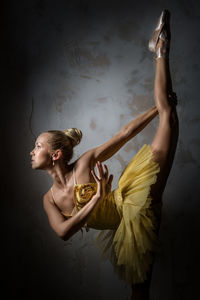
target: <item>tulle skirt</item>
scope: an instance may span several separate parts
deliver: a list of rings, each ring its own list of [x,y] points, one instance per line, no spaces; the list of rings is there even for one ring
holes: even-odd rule
[[[157,204],[153,204],[152,198],[150,195],[151,185],[155,184],[157,178],[157,174],[160,170],[159,164],[153,161],[151,146],[144,144],[142,147],[129,163],[120,177],[117,189],[113,190],[91,216],[88,221],[88,226],[97,229],[102,229],[97,238],[96,245],[100,250],[102,259],[109,259],[113,265],[115,271],[120,278],[131,284],[142,283],[147,279],[147,275],[155,255],[159,248],[158,232],[159,222],[158,222],[161,211],[161,203]]]

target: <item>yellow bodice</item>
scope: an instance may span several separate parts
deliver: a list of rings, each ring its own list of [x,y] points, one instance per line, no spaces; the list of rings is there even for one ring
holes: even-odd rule
[[[113,191],[108,194],[105,198],[100,200],[90,214],[84,227],[88,228],[88,227],[100,230],[105,229],[116,229],[120,222],[120,216],[119,201],[114,200],[120,197],[116,197],[116,193]],[[75,206],[71,214],[69,215],[63,212],[61,213],[67,218],[68,218],[74,215],[88,203],[97,192],[97,183],[91,182],[84,184],[78,184],[76,180],[76,176],[75,169],[73,169],[74,189],[74,202]],[[115,193],[115,198],[114,196]],[[116,205],[117,202],[117,207]]]
[[[99,201],[96,206],[91,213],[84,227],[88,227],[100,230],[105,229],[114,229],[118,226],[120,221],[120,217],[114,200],[113,192],[110,192],[105,198]],[[97,192],[97,183],[88,183],[86,184],[74,184],[74,202],[75,206],[71,214],[72,215],[66,215],[63,211],[62,213],[66,218],[70,217],[74,215],[88,203]]]
[[[90,201],[94,194],[95,195],[97,191],[97,184],[95,183],[88,183],[86,184],[75,184],[74,187],[74,203],[77,209],[78,210],[79,210],[86,204]]]

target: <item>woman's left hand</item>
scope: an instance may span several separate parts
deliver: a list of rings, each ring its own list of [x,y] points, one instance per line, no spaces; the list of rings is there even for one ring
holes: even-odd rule
[[[98,172],[98,177],[95,173],[94,170],[91,170],[91,172],[94,178],[97,183],[97,194],[102,200],[111,190],[112,183],[113,177],[112,173],[110,176],[109,174],[107,166],[104,163],[104,169],[103,167],[101,163],[101,162],[98,161],[96,164],[96,165]]]

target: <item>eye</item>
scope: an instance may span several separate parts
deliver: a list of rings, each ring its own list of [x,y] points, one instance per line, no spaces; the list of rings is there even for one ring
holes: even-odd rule
[[[39,145],[37,145],[37,148],[40,149],[42,147]]]

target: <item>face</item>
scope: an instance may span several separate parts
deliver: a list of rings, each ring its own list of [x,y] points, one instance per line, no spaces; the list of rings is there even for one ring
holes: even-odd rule
[[[49,142],[48,144],[49,134],[47,133],[42,133],[37,139],[35,143],[35,147],[30,153],[31,157],[32,169],[46,169],[50,167],[52,167],[52,153],[51,148]]]

